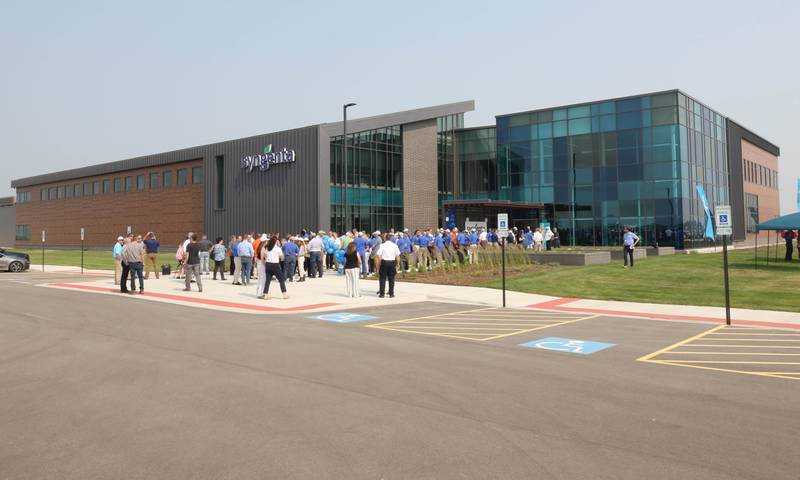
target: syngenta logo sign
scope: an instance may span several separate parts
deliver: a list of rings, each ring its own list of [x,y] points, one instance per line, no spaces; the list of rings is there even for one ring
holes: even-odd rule
[[[250,172],[257,168],[262,171],[269,170],[271,165],[287,163],[294,163],[296,160],[296,155],[294,149],[290,150],[286,148],[276,152],[272,152],[272,144],[267,144],[264,148],[264,154],[250,155],[243,157],[240,161],[240,167]]]

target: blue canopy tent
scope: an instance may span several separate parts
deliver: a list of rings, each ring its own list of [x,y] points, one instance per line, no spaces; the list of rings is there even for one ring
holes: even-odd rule
[[[776,231],[776,262],[777,260],[778,237],[780,231],[789,230],[796,230],[800,229],[800,212],[796,212],[794,213],[774,218],[756,225],[756,232],[765,231]],[[756,236],[755,255],[755,265],[757,269],[758,236]],[[767,262],[769,262],[769,239],[768,241]]]

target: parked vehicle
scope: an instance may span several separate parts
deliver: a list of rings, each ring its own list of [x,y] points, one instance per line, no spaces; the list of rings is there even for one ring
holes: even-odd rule
[[[10,251],[0,248],[0,271],[21,272],[30,269],[30,260],[29,255],[23,253]]]

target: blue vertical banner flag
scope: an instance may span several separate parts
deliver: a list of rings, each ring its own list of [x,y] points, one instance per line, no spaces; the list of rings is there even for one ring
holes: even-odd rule
[[[713,241],[715,241],[715,237],[712,216],[707,197],[704,189],[702,185],[698,184],[697,183],[696,188],[697,192],[703,204],[706,216],[706,225],[705,229],[704,238],[708,238]]]

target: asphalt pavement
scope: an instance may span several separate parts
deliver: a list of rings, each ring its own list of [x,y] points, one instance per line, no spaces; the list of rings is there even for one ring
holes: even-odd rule
[[[430,302],[341,310],[374,318],[346,323],[310,318],[316,314],[248,315],[35,286],[59,277],[32,273],[0,281],[0,479],[270,479],[274,478],[353,479],[676,479],[800,479],[800,380],[636,360],[710,330],[708,324],[586,315],[573,317]],[[519,345],[549,337],[614,344],[589,355]],[[800,337],[770,335],[789,341]],[[797,367],[786,361],[781,369]]]

